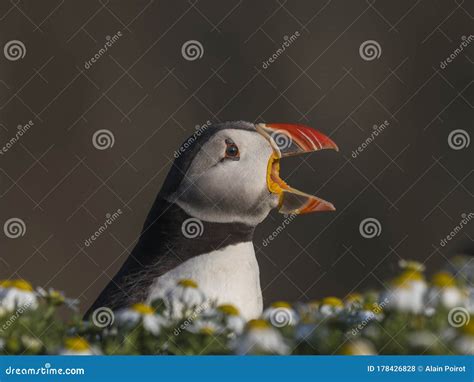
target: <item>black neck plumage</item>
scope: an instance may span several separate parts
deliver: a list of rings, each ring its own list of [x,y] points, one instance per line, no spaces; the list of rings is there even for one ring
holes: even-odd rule
[[[158,198],[155,202],[146,220],[139,239],[135,247],[116,275],[109,283],[86,314],[87,317],[98,307],[107,306],[112,309],[116,309],[127,306],[137,302],[145,301],[148,291],[154,280],[193,257],[219,250],[234,244],[252,241],[255,227],[239,223],[216,223],[201,221],[192,217],[177,205]]]

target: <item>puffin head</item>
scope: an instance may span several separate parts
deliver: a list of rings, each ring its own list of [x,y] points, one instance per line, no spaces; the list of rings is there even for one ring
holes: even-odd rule
[[[176,159],[160,193],[162,198],[177,205],[190,215],[203,221],[219,223],[242,223],[253,227],[262,221],[274,207],[284,214],[300,214],[318,211],[328,211],[336,209],[332,204],[319,198],[294,189],[285,183],[279,176],[280,160],[285,157],[326,149],[338,150],[336,144],[329,138],[316,130],[302,125],[284,124],[256,124],[240,121],[216,124],[200,130],[187,140],[180,150],[175,153]]]

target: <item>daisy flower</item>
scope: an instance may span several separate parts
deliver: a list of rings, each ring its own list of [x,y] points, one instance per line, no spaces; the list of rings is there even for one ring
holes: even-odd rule
[[[234,353],[239,355],[252,354],[279,354],[281,355],[290,353],[290,348],[279,331],[271,326],[267,321],[259,319],[255,320],[252,320],[247,323],[244,333],[232,341],[231,341],[230,346]]]
[[[342,355],[376,355],[377,353],[374,346],[370,341],[363,339],[357,339],[347,343],[341,348],[340,353]]]
[[[432,286],[428,292],[427,297],[427,301],[428,305],[436,307],[440,304],[449,309],[455,307],[464,305],[466,297],[462,290],[457,287],[454,276],[447,272],[438,272],[433,277],[432,282]]]
[[[63,348],[59,352],[60,355],[97,355],[101,354],[100,350],[96,346],[92,346],[88,341],[81,337],[77,336],[75,337],[71,337],[66,339]]]
[[[15,280],[6,280],[0,281],[0,311],[13,311],[16,309],[28,310],[26,309],[36,309],[38,305],[37,296],[32,287],[31,284],[26,281],[21,279]]]
[[[141,303],[138,303],[131,306],[130,308],[122,309],[116,312],[115,317],[117,324],[124,327],[133,327],[142,322],[144,328],[151,333],[157,335],[161,332],[161,328],[167,325],[168,321],[163,316],[157,315],[154,308],[149,305]]]
[[[462,354],[470,355],[474,355],[474,320],[470,320],[466,325],[461,328],[461,336],[454,342],[454,346],[455,350]]]
[[[327,297],[322,300],[319,310],[319,311],[324,317],[328,317],[337,315],[339,313],[344,309],[344,305],[341,299],[340,299],[336,297]]]
[[[288,302],[280,301],[274,303],[268,308],[263,312],[263,318],[270,322],[273,326],[277,327],[294,326],[298,323],[299,319],[298,315]]]
[[[41,287],[37,287],[37,294],[44,299],[52,304],[57,306],[65,304],[69,308],[73,310],[78,311],[79,300],[76,299],[66,298],[63,292],[50,288],[47,290]]]
[[[424,301],[426,292],[428,287],[421,272],[413,269],[408,269],[392,281],[390,289],[380,296],[386,303],[387,308],[400,311],[418,314],[423,312],[425,307]]]
[[[239,310],[235,306],[228,304],[224,304],[208,310],[203,313],[188,329],[191,332],[195,333],[204,332],[221,334],[227,332],[239,334],[243,331],[246,321],[240,314]]]
[[[166,301],[168,306],[168,312],[171,317],[177,319],[184,318],[192,314],[197,309],[203,310],[202,307],[208,303],[202,291],[198,287],[197,283],[190,279],[183,279],[177,282],[177,286],[165,292]]]

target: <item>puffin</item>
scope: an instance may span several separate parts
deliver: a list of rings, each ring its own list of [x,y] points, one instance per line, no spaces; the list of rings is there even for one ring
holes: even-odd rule
[[[188,139],[175,154],[175,159],[165,180],[146,218],[139,239],[129,256],[86,313],[86,319],[98,308],[106,307],[112,310],[118,310],[139,302],[150,303],[159,298],[163,298],[166,291],[176,286],[179,281],[185,279],[193,280],[208,298],[216,303],[234,305],[245,319],[257,318],[262,313],[263,305],[258,264],[252,240],[256,226],[264,220],[272,209],[276,209],[283,214],[300,214],[336,210],[332,203],[293,188],[280,178],[280,160],[285,157],[326,149],[338,150],[337,145],[326,135],[305,125],[278,123],[253,123],[241,121],[233,121],[209,125]]]

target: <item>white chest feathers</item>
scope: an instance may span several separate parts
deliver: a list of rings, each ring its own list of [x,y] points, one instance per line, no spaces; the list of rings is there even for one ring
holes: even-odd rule
[[[186,261],[155,280],[150,289],[148,297],[149,301],[162,296],[165,291],[174,287],[179,279],[191,279],[197,282],[200,288],[210,300],[215,300],[219,304],[231,304],[237,307],[246,319],[256,318],[261,314],[263,305],[260,284],[259,269],[252,242],[246,242],[234,245],[230,245],[220,250],[197,256]]]

